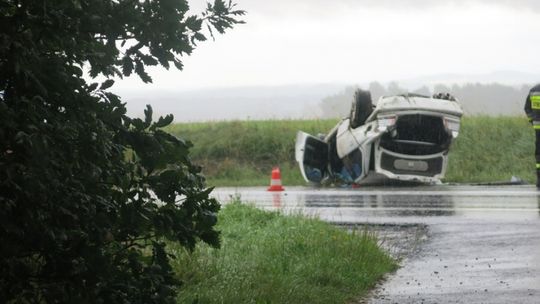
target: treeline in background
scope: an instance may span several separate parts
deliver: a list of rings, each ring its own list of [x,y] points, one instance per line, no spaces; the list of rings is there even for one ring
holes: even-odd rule
[[[511,86],[494,83],[490,84],[473,83],[448,85],[440,84],[429,86],[422,86],[414,90],[410,90],[400,86],[397,82],[392,82],[386,85],[377,82],[373,82],[366,86],[350,86],[335,94],[323,98],[319,105],[322,118],[330,118],[343,117],[348,115],[353,97],[354,91],[360,88],[371,92],[374,103],[382,96],[394,95],[409,92],[421,94],[430,96],[435,93],[444,92],[452,93],[458,99],[463,108],[466,115],[510,116],[516,116],[523,115],[523,106],[531,85]]]

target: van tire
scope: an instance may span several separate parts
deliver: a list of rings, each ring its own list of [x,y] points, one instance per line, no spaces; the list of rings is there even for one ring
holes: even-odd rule
[[[366,91],[359,89],[355,91],[355,92],[351,109],[350,118],[350,125],[352,128],[356,128],[364,124],[366,120],[373,111],[372,99],[369,91]]]

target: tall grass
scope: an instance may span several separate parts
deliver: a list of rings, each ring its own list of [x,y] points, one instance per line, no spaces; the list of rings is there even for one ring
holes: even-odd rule
[[[533,129],[524,117],[480,117],[465,117],[462,122],[460,134],[451,149],[449,156],[449,168],[445,181],[454,182],[478,182],[510,180],[513,175],[533,183],[536,179],[535,170],[534,143],[535,138]]]
[[[203,171],[209,179],[210,185],[227,186],[247,186],[268,184],[270,171],[273,166],[280,166],[282,173],[282,180],[287,185],[300,185],[305,183],[294,160],[294,144],[296,131],[301,130],[314,134],[328,132],[337,122],[337,120],[312,120],[308,121],[292,120],[275,120],[271,121],[241,121],[176,124],[168,128],[171,132],[194,143],[192,151],[193,159],[204,167]],[[451,148],[449,166],[445,182],[486,182],[510,180],[511,176],[518,176],[530,182],[535,180],[534,139],[534,132],[524,117],[483,117],[463,117],[460,134]]]
[[[193,159],[203,167],[203,173],[208,177],[210,185],[229,186],[247,186],[264,185],[269,183],[270,172],[273,167],[280,166],[283,182],[288,185],[294,184],[299,185],[304,183],[294,159],[294,143],[297,130],[302,130],[314,134],[326,132],[332,128],[338,120],[333,120],[312,120],[308,121],[296,120],[246,121],[217,122],[176,124],[167,129],[172,133],[193,142],[192,155]]]
[[[179,246],[172,246],[172,253],[177,256],[173,266],[183,282],[178,303],[252,303],[343,303],[363,295],[385,273],[395,269],[396,264],[388,255],[380,250],[374,237],[366,233],[351,233],[315,219],[310,219],[299,216],[284,216],[275,212],[264,211],[245,205],[235,203],[225,207],[219,214],[218,227],[222,234],[222,249],[213,249],[205,245],[199,245],[193,253],[186,252]]]

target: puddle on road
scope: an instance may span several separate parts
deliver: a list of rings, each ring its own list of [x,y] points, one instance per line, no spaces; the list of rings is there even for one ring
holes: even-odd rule
[[[427,225],[419,224],[360,224],[334,223],[333,224],[339,227],[360,233],[365,232],[374,233],[379,241],[379,245],[394,258],[397,260],[403,260],[413,255],[419,251],[422,243],[428,239],[428,229]]]
[[[272,194],[260,189],[220,189],[214,195],[225,204],[231,195],[240,195],[243,202],[252,203],[259,208],[316,217],[345,229],[374,232],[381,241],[380,245],[394,257],[401,260],[402,267],[392,274],[374,290],[372,296],[366,300],[370,303],[429,303],[540,303],[540,254],[540,192],[530,187],[501,187],[496,188],[474,187],[434,187],[421,191],[417,188],[344,190],[309,189],[287,187],[288,191]]]

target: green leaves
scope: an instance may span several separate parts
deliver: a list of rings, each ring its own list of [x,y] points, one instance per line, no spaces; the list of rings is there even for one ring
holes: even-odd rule
[[[151,106],[149,105],[146,106],[148,107],[144,110],[145,118],[145,122],[144,124],[145,128],[148,128],[150,125],[152,121],[152,117],[153,111]]]
[[[226,29],[232,28],[236,24],[243,24],[244,22],[235,18],[241,16],[245,15],[245,11],[241,10],[235,10],[236,4],[231,1],[227,2],[220,0],[215,0],[213,4],[208,3],[206,12],[203,13],[203,15],[208,22],[207,27],[213,39],[214,37],[212,28],[216,29],[220,34],[224,33]]]
[[[151,77],[146,73],[144,65],[142,61],[136,61],[135,70],[136,73],[141,79],[144,83],[151,83],[152,81]]]
[[[96,90],[98,86],[98,83],[93,83],[88,86],[87,87],[87,92],[92,92]]]
[[[158,65],[168,68],[171,63],[182,70],[182,57],[191,54],[197,42],[205,41],[205,25],[220,31],[242,22],[234,18],[244,13],[233,9],[234,4],[217,1],[201,16],[187,16],[187,1],[129,0],[117,1],[70,0],[66,1],[5,1],[0,4],[0,211],[0,297],[6,303],[173,303],[179,284],[174,278],[164,240],[176,241],[191,249],[201,240],[215,246],[219,244],[219,235],[214,228],[219,205],[206,188],[199,167],[190,162],[189,150],[192,145],[162,130],[174,120],[171,114],[154,121],[152,107],[146,107],[143,119],[126,117],[126,106],[118,96],[108,91],[114,84],[112,77],[136,74],[146,83],[153,81],[146,68]],[[106,80],[101,83],[88,83],[83,76],[83,65],[91,77],[103,76]]]
[[[110,79],[107,80],[101,84],[100,89],[101,90],[105,90],[109,88],[114,84],[114,80]]]
[[[130,76],[134,68],[133,62],[131,58],[127,55],[123,57],[122,62],[122,71],[125,76]]]
[[[172,123],[174,118],[172,114],[169,114],[164,117],[160,117],[157,122],[152,125],[152,127],[153,129],[166,127]]]

